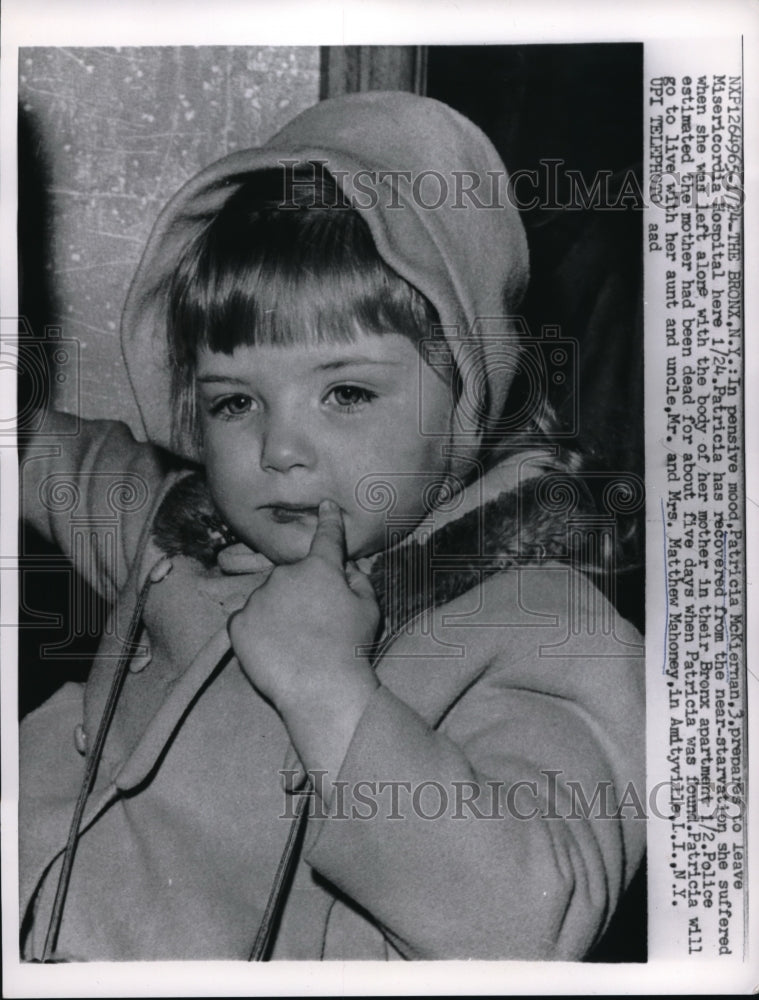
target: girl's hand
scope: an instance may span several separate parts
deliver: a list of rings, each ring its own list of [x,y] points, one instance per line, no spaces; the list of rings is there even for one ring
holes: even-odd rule
[[[317,526],[308,556],[296,564],[276,566],[265,583],[251,594],[245,606],[228,620],[228,629],[232,645],[245,673],[259,692],[274,704],[284,719],[304,767],[328,771],[327,782],[336,777],[357,722],[378,683],[368,660],[356,648],[372,643],[381,617],[370,581],[351,563],[346,564],[342,513],[332,501],[321,502]]]

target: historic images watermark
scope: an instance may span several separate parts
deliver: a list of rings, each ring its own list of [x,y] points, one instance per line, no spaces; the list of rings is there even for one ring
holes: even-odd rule
[[[687,836],[707,840],[730,832],[735,821],[741,820],[746,810],[746,789],[742,780],[734,780],[721,787],[695,780],[659,782],[645,789],[630,781],[617,796],[613,780],[592,781],[572,779],[561,769],[541,769],[535,777],[508,781],[497,779],[440,781],[436,779],[415,780],[383,779],[334,780],[325,786],[326,771],[316,770],[283,769],[279,772],[284,789],[282,819],[294,819],[297,797],[307,794],[309,816],[338,820],[458,820],[571,821],[636,819],[644,822],[651,818],[700,825],[701,831]]]
[[[340,201],[329,207],[368,211],[381,207],[386,210],[403,210],[406,205],[428,211],[443,209],[463,210],[469,208],[488,210],[511,207],[520,211],[547,210],[641,211],[652,207],[668,213],[683,205],[696,209],[742,210],[745,200],[743,174],[738,167],[708,172],[695,164],[692,170],[669,169],[667,162],[669,151],[662,141],[659,166],[643,181],[639,169],[632,168],[619,172],[601,168],[589,176],[577,169],[567,167],[563,158],[541,158],[537,167],[518,169],[510,173],[500,170],[452,170],[446,173],[432,167],[419,171],[361,169],[353,172],[330,165],[327,160],[315,160],[306,165],[295,159],[279,160],[283,170],[283,193],[280,208],[296,210],[307,204],[309,191],[316,191],[314,180],[303,173],[306,166],[329,170],[340,188],[350,188],[350,205]],[[700,141],[694,144],[694,152],[700,148]]]

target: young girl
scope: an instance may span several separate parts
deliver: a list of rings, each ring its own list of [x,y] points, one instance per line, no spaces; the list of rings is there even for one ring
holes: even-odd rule
[[[543,410],[529,393],[507,407],[519,340],[513,319],[528,273],[525,232],[509,200],[467,196],[483,178],[505,178],[503,165],[482,132],[443,104],[406,94],[370,93],[324,102],[301,115],[262,148],[234,154],[205,170],[179,193],[159,219],[130,292],[122,324],[125,358],[150,443],[137,443],[122,425],[57,417],[48,424],[62,433],[57,457],[32,449],[24,468],[24,513],[63,546],[72,538],[70,509],[55,488],[63,473],[87,517],[87,544],[72,546],[92,581],[118,596],[87,686],[65,685],[22,726],[22,955],[33,960],[142,959],[583,958],[602,934],[643,855],[643,652],[639,637],[575,565],[566,510],[556,503],[556,486],[578,485],[536,428]]]

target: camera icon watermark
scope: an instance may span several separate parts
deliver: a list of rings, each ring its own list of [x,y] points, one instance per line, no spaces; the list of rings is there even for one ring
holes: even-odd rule
[[[0,318],[0,368],[15,371],[18,381],[18,405],[16,413],[0,413],[0,438],[15,438],[22,444],[44,429],[45,419],[51,407],[55,389],[64,389],[76,415],[80,409],[80,343],[72,338],[64,337],[60,326],[45,326],[42,337],[35,335],[25,317]],[[74,436],[79,433],[79,421],[77,417],[67,428],[57,428],[51,441],[64,436]]]
[[[438,328],[420,344],[421,360],[449,379],[455,391],[458,420],[457,434],[482,436],[483,444],[501,443],[509,435],[536,435],[547,422],[551,398],[559,392],[564,402],[561,426],[551,426],[553,438],[571,438],[579,433],[579,344],[575,338],[563,336],[559,325],[543,325],[538,335],[533,335],[524,316],[478,317],[467,332],[457,328]],[[425,402],[425,381],[420,363],[419,392],[419,429],[421,436],[442,437],[449,430],[434,425],[429,415],[433,411]],[[491,397],[502,387],[508,390],[502,413],[491,413]]]

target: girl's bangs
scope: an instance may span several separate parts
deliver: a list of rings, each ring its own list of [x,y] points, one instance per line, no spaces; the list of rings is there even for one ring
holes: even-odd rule
[[[238,202],[239,191],[185,256],[176,274],[171,295],[170,339],[181,341],[181,353],[194,355],[199,346],[229,354],[242,345],[284,345],[352,341],[359,332],[398,333],[418,339],[431,335],[438,316],[426,299],[382,260],[375,247],[367,224],[360,214],[344,204],[310,204],[294,209],[267,206],[247,213]]]
[[[329,174],[312,172],[313,190],[300,183],[301,203],[296,207],[282,206],[282,173],[277,171],[255,176],[228,199],[227,203],[182,255],[168,289],[168,337],[178,438],[186,428],[194,434],[194,374],[199,349],[230,354],[240,346],[272,345],[285,346],[354,341],[360,333],[399,333],[417,342],[440,334],[438,314],[426,298],[384,262],[376,249],[366,220],[350,207]]]
[[[363,221],[352,213],[344,213],[337,219],[305,219],[292,226],[286,216],[266,233],[266,252],[222,264],[205,289],[207,297],[198,313],[200,342],[212,350],[229,353],[241,345],[288,345],[353,341],[359,332],[382,333],[395,332],[421,339],[437,319],[421,295],[386,266],[374,249]]]

